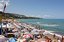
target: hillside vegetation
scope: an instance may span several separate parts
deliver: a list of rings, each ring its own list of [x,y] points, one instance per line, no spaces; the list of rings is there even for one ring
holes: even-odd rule
[[[4,17],[8,18],[11,17],[18,19],[41,19],[38,17],[28,17],[24,15],[22,15],[11,13],[6,13],[0,12],[0,16],[1,15]],[[2,15],[2,14],[3,14],[4,15]]]

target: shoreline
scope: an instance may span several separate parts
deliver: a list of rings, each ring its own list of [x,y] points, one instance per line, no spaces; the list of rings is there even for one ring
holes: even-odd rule
[[[41,29],[43,30],[51,35],[54,35],[54,33],[57,37],[62,38],[62,36],[64,36],[64,35],[62,35],[58,33],[57,33],[54,31],[47,30]],[[24,23],[27,24],[31,26],[34,24]],[[35,23],[34,25],[36,26]]]
[[[63,35],[62,35],[55,33],[52,31],[44,30],[47,32],[52,35],[54,35],[54,34],[59,37],[62,38]]]
[[[46,30],[47,29],[39,28],[54,34],[57,34],[58,35],[64,36],[64,34],[60,32],[52,31],[52,30]],[[37,24],[36,25],[35,24],[33,25],[33,24],[25,23],[25,24],[28,24],[32,26],[39,26]],[[24,23],[24,22],[23,22]]]
[[[32,19],[26,20],[21,19],[19,20],[23,22],[23,20],[26,24],[27,21],[27,23],[36,24],[37,25],[38,23],[41,27],[42,28],[46,30],[47,30],[55,31],[53,32],[61,35],[64,35],[64,31],[63,33],[64,29],[64,23],[62,19],[61,21],[50,19],[51,20],[47,19],[44,19],[40,20],[42,19],[36,20],[30,20]],[[50,26],[52,25],[57,25],[55,26]],[[43,26],[44,24],[45,26]],[[58,21],[58,22],[57,23],[57,21]],[[43,24],[43,25],[42,26],[42,24]],[[47,24],[48,25],[46,25],[46,24]]]
[[[43,27],[39,28],[49,32],[57,35],[64,36],[64,34],[63,33],[50,30],[43,29]],[[41,25],[35,24],[33,25],[37,26],[39,26]],[[30,24],[32,25],[34,24]],[[28,22],[28,24],[29,24],[29,23]]]
[[[43,29],[41,29],[46,31],[44,32],[47,32],[52,35],[54,35],[54,34],[59,37],[62,38],[62,36],[64,36],[64,35],[59,34],[61,33],[56,33],[55,31],[47,30]],[[34,24],[29,24],[29,23],[27,24],[32,25]],[[34,25],[36,26],[35,23]]]

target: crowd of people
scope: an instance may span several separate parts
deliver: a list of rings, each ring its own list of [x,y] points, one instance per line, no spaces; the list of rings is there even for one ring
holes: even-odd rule
[[[20,25],[21,28],[13,27],[15,28],[10,27],[12,28],[4,28],[3,31],[3,35],[0,35],[0,42],[64,42],[64,37],[62,35],[62,38],[57,37],[54,33],[54,35],[51,36],[53,37],[49,36],[45,36],[49,34],[44,35],[46,34],[44,34],[45,32],[46,31],[38,28],[31,28],[29,27],[27,28]],[[12,23],[10,24],[15,26],[14,23],[17,24],[18,26],[18,22],[11,23],[10,21],[9,24]],[[27,24],[27,25],[31,26],[28,24]],[[7,24],[8,24],[8,23],[7,22]],[[21,24],[22,24],[22,23],[21,22]],[[6,24],[5,23],[5,25],[6,25]]]

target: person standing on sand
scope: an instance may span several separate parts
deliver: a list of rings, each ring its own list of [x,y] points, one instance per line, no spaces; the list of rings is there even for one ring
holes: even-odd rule
[[[45,37],[45,41],[48,42],[52,42],[52,40],[46,36]]]
[[[62,36],[62,38],[61,42],[64,42],[64,36]]]
[[[62,42],[61,41],[58,37],[58,42]]]

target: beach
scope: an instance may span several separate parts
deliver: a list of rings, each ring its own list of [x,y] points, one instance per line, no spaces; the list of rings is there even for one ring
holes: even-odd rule
[[[49,30],[46,30],[40,27],[39,25],[36,25],[35,24],[34,25],[26,22],[20,22],[16,19],[13,20],[13,19],[7,19],[5,20],[3,19],[2,21],[3,21],[3,23],[6,23],[6,25],[2,24],[2,28],[4,31],[2,32],[2,35],[3,37],[8,39],[11,38],[12,39],[10,36],[12,36],[13,37],[13,34],[14,35],[17,41],[16,42],[19,42],[21,40],[21,42],[26,41],[27,42],[29,41],[29,42],[50,42],[55,40],[56,42],[58,42],[58,40],[62,41],[63,35],[59,35],[60,34],[54,33],[54,31],[49,31]],[[7,22],[4,21],[7,21]],[[6,29],[8,29],[6,30]],[[7,36],[7,35],[9,35]],[[9,36],[9,38],[8,37]],[[58,39],[58,38],[60,38]],[[8,22],[8,23],[7,23]],[[12,41],[12,40],[11,40]],[[37,40],[37,41],[36,41]]]
[[[64,29],[64,19],[18,19],[19,22],[22,22],[31,24],[35,25],[33,24],[38,25],[39,25],[42,29],[50,31],[54,31],[52,32],[62,35],[64,35],[64,31],[63,33]]]
[[[64,4],[63,6],[64,1],[63,1],[57,0],[59,1],[55,0],[46,0],[48,1],[44,0],[20,0],[22,1],[18,0],[0,0],[0,42],[64,42],[64,15],[63,17],[64,13]],[[12,6],[8,8],[7,9],[8,6]],[[12,5],[9,4],[10,2],[11,4]]]

